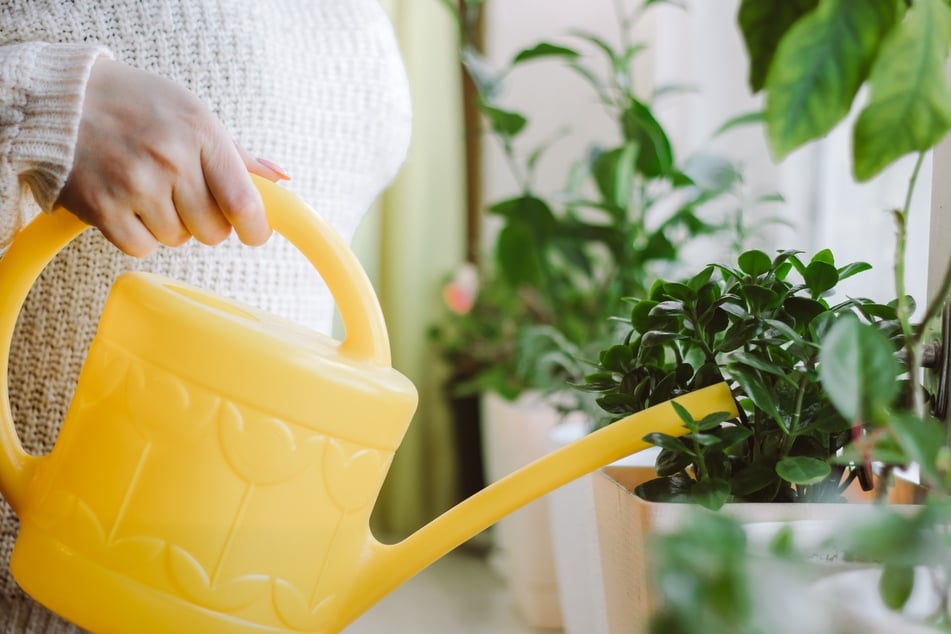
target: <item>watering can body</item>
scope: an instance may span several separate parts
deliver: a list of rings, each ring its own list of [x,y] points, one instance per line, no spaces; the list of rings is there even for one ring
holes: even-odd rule
[[[7,391],[9,346],[19,307],[43,266],[85,226],[65,211],[39,217],[20,234],[0,261],[2,396],[0,415],[0,490],[22,521],[10,566],[16,581],[32,596],[60,615],[97,634],[339,632],[374,602],[429,563],[515,509],[566,482],[644,446],[640,439],[648,430],[676,433],[680,423],[670,406],[608,428],[535,463],[470,498],[399,544],[381,545],[369,531],[369,518],[387,470],[415,411],[417,395],[411,382],[391,367],[385,326],[373,290],[350,250],[314,212],[286,190],[256,177],[272,226],[302,250],[329,285],[347,333],[341,342],[258,310],[169,279],[145,273],[127,273],[115,280],[53,451],[38,458],[24,453],[13,426]],[[688,395],[686,405],[698,414],[734,408],[728,389],[720,385],[704,395]]]

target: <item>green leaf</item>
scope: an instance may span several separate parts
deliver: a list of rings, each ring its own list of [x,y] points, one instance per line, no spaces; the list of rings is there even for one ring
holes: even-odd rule
[[[771,306],[779,299],[779,295],[771,289],[757,284],[745,284],[742,290],[751,312],[757,313]]]
[[[762,89],[770,66],[773,60],[777,46],[790,27],[799,19],[817,6],[819,0],[742,0],[738,13],[738,20],[750,60],[748,83],[754,93]]]
[[[774,469],[758,463],[755,463],[738,472],[733,476],[732,481],[733,490],[734,494],[741,497],[749,495],[768,487],[776,481],[777,475]]]
[[[718,347],[720,351],[727,352],[734,350],[748,343],[758,330],[758,322],[754,319],[744,319],[733,324],[725,333]]]
[[[635,489],[635,493],[643,499],[651,501],[687,501],[691,489],[693,485],[693,481],[689,479],[678,476],[672,476],[653,479],[639,485]]]
[[[675,282],[667,282],[664,287],[664,291],[671,299],[678,300],[682,302],[692,302],[696,300],[697,294],[696,290],[691,285]]]
[[[771,261],[768,255],[762,251],[756,250],[751,250],[743,253],[739,256],[738,261],[739,268],[748,275],[755,277],[765,273],[770,270],[771,265]]]
[[[731,419],[730,413],[725,412],[715,412],[707,415],[696,424],[699,431],[707,431],[720,428],[721,424]]]
[[[762,124],[765,120],[765,113],[761,110],[745,113],[731,118],[726,121],[713,133],[712,137],[715,138],[722,135],[731,130],[745,125],[758,124]]]
[[[648,177],[658,177],[668,174],[672,170],[674,162],[673,151],[669,140],[663,128],[646,105],[635,99],[630,99],[627,107],[622,116],[622,125],[625,138],[635,143],[639,148],[636,165],[638,172]]]
[[[601,353],[601,364],[606,369],[623,373],[628,370],[628,366],[633,359],[633,351],[629,345],[614,345]]]
[[[776,473],[784,480],[791,483],[805,485],[816,484],[826,479],[831,474],[831,466],[827,461],[805,456],[785,457],[776,464]]]
[[[892,610],[900,610],[907,602],[913,590],[915,573],[913,566],[886,563],[883,567],[878,586],[880,595],[887,607]]]
[[[677,332],[673,332],[657,330],[649,330],[644,333],[641,339],[641,344],[643,348],[647,348],[660,345],[676,339],[681,336]]]
[[[672,316],[679,316],[683,314],[684,308],[682,302],[673,300],[666,300],[656,304],[650,309],[649,314],[651,316],[663,315]]]
[[[854,130],[853,148],[855,177],[861,182],[873,177],[898,158],[908,153],[928,150],[942,138],[951,127],[951,91],[948,86],[945,71],[951,39],[951,10],[945,0],[916,0],[909,9],[907,17],[883,44],[881,53],[870,75],[870,100],[857,119]]]
[[[674,451],[666,449],[662,449],[658,455],[655,465],[655,470],[658,476],[671,476],[680,472],[691,464],[693,457],[680,451]]]
[[[849,111],[855,95],[866,78],[882,39],[897,22],[899,14],[897,0],[823,0],[815,10],[801,18],[782,39],[766,79],[766,120],[769,139],[777,159],[781,159],[797,147],[830,131]]]
[[[601,371],[585,375],[584,380],[584,384],[580,387],[590,391],[597,391],[612,390],[616,388],[618,383],[613,372]]]
[[[489,121],[492,128],[498,135],[508,138],[512,138],[518,135],[524,128],[527,123],[527,119],[522,115],[516,112],[501,109],[490,105],[481,99],[479,103],[479,108]]]
[[[821,343],[819,372],[823,387],[833,404],[843,417],[850,421],[870,420],[876,410],[890,405],[898,393],[897,377],[901,369],[894,355],[894,346],[877,328],[861,322],[853,315],[846,315],[832,326]]]
[[[744,392],[750,399],[756,407],[775,420],[783,431],[789,433],[781,416],[775,394],[767,388],[757,371],[741,366],[736,366],[731,368],[732,373]]]
[[[686,428],[692,430],[696,430],[697,426],[692,416],[687,409],[675,400],[670,402]]]
[[[592,173],[599,191],[603,200],[615,209],[626,209],[629,205],[634,182],[635,156],[638,148],[635,144],[629,143],[622,147],[607,151],[599,155],[592,166]]]
[[[656,306],[658,302],[651,300],[641,300],[634,305],[631,311],[631,324],[634,330],[640,333],[647,332],[651,327],[650,312]]]
[[[854,262],[846,265],[838,269],[839,277],[840,281],[853,276],[859,273],[872,269],[872,265],[865,262]]]
[[[746,440],[754,433],[749,428],[738,426],[727,426],[720,429],[720,436],[725,449],[729,449],[741,442]]]
[[[813,260],[806,268],[804,275],[804,280],[813,297],[819,297],[825,292],[835,287],[838,281],[838,272],[834,265],[823,261]]]
[[[724,480],[715,478],[698,481],[691,490],[691,499],[710,510],[718,510],[729,500],[730,494],[730,486],[728,482]]]
[[[937,462],[939,451],[945,444],[945,433],[940,423],[931,418],[923,420],[907,412],[891,412],[888,423],[890,432],[909,460],[919,465],[924,482],[939,483],[941,478]]]
[[[581,56],[579,52],[570,48],[545,42],[541,42],[533,47],[525,49],[516,54],[512,61],[513,65],[523,62],[540,58],[549,57],[559,57],[569,59],[575,59]]]
[[[687,447],[681,439],[670,435],[657,432],[653,432],[644,436],[643,440],[655,446],[671,451],[683,453],[690,453]]]
[[[827,248],[819,251],[811,258],[810,263],[818,262],[822,262],[830,265],[834,265],[834,256],[831,250]]]
[[[795,318],[797,322],[803,326],[807,325],[820,314],[828,309],[820,302],[809,298],[797,296],[789,296],[783,303],[783,308],[791,315]]]
[[[489,211],[494,214],[501,216],[512,222],[517,222],[529,225],[533,231],[543,235],[549,234],[553,229],[556,223],[555,217],[547,203],[542,199],[532,196],[522,196],[501,201],[490,206]]]
[[[738,363],[749,366],[758,370],[771,374],[783,376],[789,373],[789,368],[784,365],[780,365],[772,362],[767,358],[761,357],[755,354],[741,350],[736,350],[728,354],[727,367],[731,369]]]
[[[509,224],[500,231],[497,239],[496,250],[496,256],[502,276],[510,285],[517,286],[523,284],[538,285],[543,277],[545,268],[543,255],[539,251],[537,247],[536,236],[526,224]]]

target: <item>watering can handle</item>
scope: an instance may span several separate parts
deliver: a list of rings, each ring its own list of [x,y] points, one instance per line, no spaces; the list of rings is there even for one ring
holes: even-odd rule
[[[339,350],[354,359],[387,368],[391,364],[389,343],[385,322],[375,292],[360,263],[339,234],[311,208],[294,194],[267,180],[252,174],[251,178],[261,194],[271,227],[286,238],[305,255],[327,284],[340,313],[346,333]],[[60,209],[48,214],[41,214],[20,232],[0,260],[0,295],[3,305],[0,315],[0,492],[17,513],[23,504],[27,484],[39,459],[24,450],[15,429],[9,397],[9,360],[12,338],[20,310],[30,290],[42,271],[61,250],[89,226],[67,211]]]

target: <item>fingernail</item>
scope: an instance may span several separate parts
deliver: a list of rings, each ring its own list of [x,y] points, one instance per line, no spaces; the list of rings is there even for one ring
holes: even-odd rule
[[[281,180],[290,180],[290,176],[280,167],[274,163],[266,159],[261,158],[257,158],[256,161],[266,168],[272,171],[279,176]]]

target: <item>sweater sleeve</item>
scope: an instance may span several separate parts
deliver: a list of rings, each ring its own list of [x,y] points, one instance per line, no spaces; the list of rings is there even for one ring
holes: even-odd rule
[[[71,169],[85,90],[90,70],[95,60],[101,55],[111,55],[106,49],[93,45],[28,42],[0,46],[0,248],[5,247],[25,221],[32,197],[43,210],[49,211],[55,203]]]

